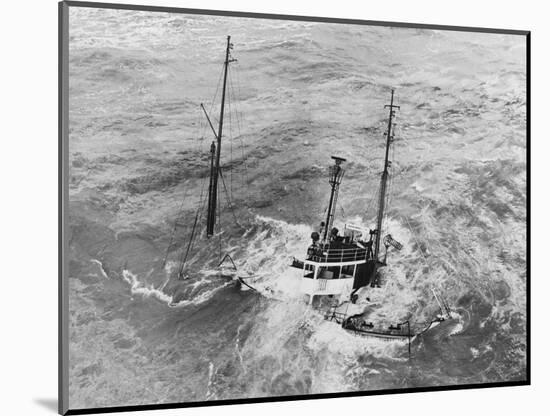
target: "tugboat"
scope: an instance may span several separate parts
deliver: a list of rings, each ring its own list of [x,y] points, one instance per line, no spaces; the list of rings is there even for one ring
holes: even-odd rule
[[[360,293],[382,286],[379,269],[387,265],[387,255],[390,247],[400,251],[404,247],[389,234],[383,235],[383,220],[387,201],[386,196],[391,164],[389,157],[394,138],[394,123],[395,111],[401,108],[394,104],[394,91],[392,88],[390,104],[383,107],[389,109],[387,129],[385,133],[386,140],[384,168],[381,176],[375,229],[367,230],[357,226],[346,224],[343,236],[339,235],[339,230],[333,226],[339,189],[345,172],[343,165],[346,159],[332,155],[334,163],[329,169],[329,183],[331,187],[326,219],[320,225],[319,232],[315,231],[311,235],[312,242],[308,249],[304,260],[293,258],[291,266],[302,270],[301,289],[309,304],[313,305],[314,299],[318,298],[321,305],[328,298],[331,304],[325,315],[325,319],[338,322],[345,329],[359,335],[390,339],[402,339],[410,341],[417,335],[425,331],[450,316],[450,310],[447,304],[439,299],[434,291],[441,313],[433,321],[422,324],[422,328],[417,328],[408,321],[393,323],[374,323],[369,321],[361,306],[357,304],[359,290],[366,288]],[[384,255],[380,254],[382,243],[385,248]],[[356,312],[348,314],[351,310]]]

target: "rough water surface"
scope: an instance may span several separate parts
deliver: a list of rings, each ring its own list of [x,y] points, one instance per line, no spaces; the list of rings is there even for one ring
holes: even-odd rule
[[[179,402],[524,380],[526,375],[526,42],[520,36],[93,9],[70,7],[70,126],[69,138],[70,170],[69,210],[70,408],[78,408]],[[291,256],[303,257],[311,233],[325,214],[328,186],[326,172],[332,153],[347,158],[345,179],[340,191],[336,225],[353,222],[373,228],[374,202],[383,160],[386,112],[391,87],[396,88],[398,111],[389,208],[385,226],[406,248],[389,256],[379,315],[390,320],[428,320],[438,309],[431,288],[442,294],[455,312],[455,317],[414,341],[410,360],[405,345],[355,337],[310,309],[293,291],[293,275],[288,266]],[[211,133],[199,106],[203,102],[216,122],[218,115],[220,78],[227,34],[234,44],[231,68],[222,161],[226,192],[221,192],[220,235],[208,240],[204,234],[204,215],[199,218],[200,232],[188,258],[185,281],[176,279],[177,269],[208,182]],[[230,252],[241,272],[249,274],[261,292],[246,291],[215,268],[221,255]]]

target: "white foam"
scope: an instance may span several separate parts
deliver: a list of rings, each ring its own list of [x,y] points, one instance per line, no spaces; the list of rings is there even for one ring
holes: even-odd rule
[[[460,334],[465,329],[466,323],[465,318],[463,313],[460,313],[456,311],[454,311],[450,313],[451,317],[451,318],[457,320],[456,324],[449,333],[449,336]],[[464,312],[467,316],[469,321],[469,312],[466,310],[462,309],[461,311]]]
[[[208,291],[204,291],[199,295],[190,300],[182,300],[178,302],[174,302],[173,296],[168,295],[160,289],[157,289],[152,286],[146,286],[138,280],[137,276],[128,270],[123,270],[122,277],[131,287],[131,293],[134,295],[138,294],[147,297],[153,297],[165,303],[170,307],[174,308],[177,307],[181,307],[189,305],[198,305],[205,302],[211,298],[216,292],[224,287],[228,286],[232,282],[227,282]]]
[[[128,270],[123,270],[122,274],[123,278],[131,287],[131,294],[139,294],[145,297],[154,297],[168,304],[172,303],[173,298],[162,291],[153,287],[147,287],[142,284],[137,278],[137,276]]]
[[[309,341],[308,346],[314,350],[327,349],[332,353],[337,354],[342,354],[350,358],[355,357],[359,354],[365,353],[369,353],[375,356],[389,358],[395,356],[395,352],[408,342],[405,340],[386,340],[374,337],[367,337],[357,336],[338,325],[328,321],[323,321],[318,328]]]
[[[90,261],[93,263],[97,264],[99,266],[102,276],[107,279],[111,279],[110,278],[104,269],[103,264],[102,262],[96,259],[91,259]]]
[[[242,368],[243,367],[244,368],[242,353],[241,353],[239,344],[240,342],[240,336],[241,326],[239,326],[237,332],[237,334],[235,344],[235,350],[240,362]]]
[[[290,268],[292,257],[300,257],[303,253],[307,246],[307,240],[312,228],[303,224],[291,224],[268,217],[257,215],[255,219],[255,225],[264,228],[249,238],[246,250],[246,258],[238,263],[239,274],[246,276],[248,282],[261,293],[267,297],[282,299],[294,299],[301,296],[300,287],[300,278],[294,272],[299,270]]]
[[[208,377],[207,390],[205,396],[207,400],[211,398],[212,398],[212,394],[210,390],[212,386],[213,382],[213,377],[215,373],[214,370],[214,366],[213,362],[210,361],[209,364],[209,373]]]

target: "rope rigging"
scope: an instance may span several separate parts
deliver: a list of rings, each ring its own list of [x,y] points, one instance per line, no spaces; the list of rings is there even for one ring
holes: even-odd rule
[[[428,261],[426,257],[423,252],[422,247],[416,236],[408,219],[402,216],[402,219],[404,219],[417,245],[420,253],[425,263],[426,267],[430,268],[429,267]],[[451,310],[446,300],[441,295],[441,300],[443,305],[439,304],[439,300],[437,296],[432,285],[431,289],[434,294],[434,296],[439,305],[442,314],[445,312],[449,318],[451,315]],[[426,240],[425,242],[425,246],[428,247]]]
[[[165,268],[174,240],[177,229],[181,224],[180,221],[182,217],[184,210],[184,205],[188,195],[189,189],[189,181],[186,181],[185,184],[183,197],[174,222],[174,226],[172,230],[169,243],[166,250],[162,265],[163,270]],[[197,122],[198,130],[200,134],[198,136],[200,141],[199,144],[199,153],[202,153],[204,144],[204,134],[206,127],[199,111],[197,114]],[[202,198],[202,194],[204,187],[205,182],[204,178],[201,187],[201,196],[199,202],[199,205]]]
[[[187,188],[185,188],[183,197],[179,208],[178,213],[174,222],[174,226],[171,234],[169,243],[167,248],[166,251],[162,265],[163,270],[165,268],[170,249],[172,246],[177,227],[180,219],[183,212],[183,208],[186,198]]]
[[[208,198],[209,202],[207,236],[218,234],[218,245],[219,255],[221,259],[223,246],[222,233],[213,231],[222,229],[221,205],[216,202],[221,200],[221,193],[225,192],[226,201],[236,224],[238,223],[233,200],[234,185],[233,174],[233,148],[234,132],[233,123],[236,119],[240,139],[242,144],[243,164],[246,173],[246,158],[244,154],[244,144],[240,132],[240,123],[239,114],[235,106],[235,89],[233,83],[232,71],[229,71],[229,63],[235,62],[230,53],[233,46],[230,42],[230,37],[228,37],[225,62],[221,69],[213,100],[209,106],[211,114],[217,101],[223,77],[223,91],[221,99],[220,121],[213,119],[214,123],[219,123],[218,134],[205,108],[201,103],[201,107],[205,114],[208,124],[201,121],[200,125],[204,130],[209,125],[218,143],[211,146],[210,171],[210,185]],[[196,228],[200,226],[206,202],[204,197],[205,185],[208,178],[202,179],[201,192],[190,235],[185,249],[180,256],[180,263],[179,276],[183,277],[183,272],[195,244],[198,233]],[[222,135],[223,115],[226,105],[228,109],[227,114],[229,127],[224,137],[225,141],[229,141],[229,188],[227,184],[222,169],[220,146]],[[234,267],[236,266],[228,253],[220,263],[229,257]],[[223,192],[217,184],[218,178],[222,181]],[[217,164],[213,165],[214,156]],[[201,154],[203,144],[201,141]],[[181,211],[177,216],[181,216]],[[173,236],[170,245],[172,245]]]
[[[396,170],[393,164],[394,161],[397,160],[396,155],[396,147],[395,141],[397,136],[396,131],[398,131],[400,124],[395,122],[393,125],[393,132],[394,132],[392,140],[392,147],[391,151],[392,153],[391,157],[392,163],[390,166],[391,171],[390,176],[390,181],[388,189],[388,198],[387,202],[388,212],[390,208],[394,197],[394,181],[395,175]],[[396,95],[396,101],[399,108],[400,102],[400,97]],[[388,214],[386,220],[386,222],[388,218]]]
[[[229,131],[230,153],[230,162],[229,166],[230,178],[230,191],[233,196],[233,133],[232,124],[233,126],[232,119],[232,94],[231,83],[230,85],[228,97],[229,114],[228,112],[229,120]],[[220,173],[221,176],[221,170]],[[225,188],[225,182],[224,185]]]
[[[240,141],[241,147],[241,153],[242,161],[244,172],[244,176],[241,176],[242,180],[242,186],[245,191],[246,198],[245,202],[246,204],[250,196],[249,191],[249,187],[246,185],[250,182],[249,177],[247,163],[247,159],[244,148],[245,147],[241,129],[242,119],[242,113],[235,111],[238,137]],[[240,69],[238,65],[235,72],[236,76],[237,92],[238,96],[242,96],[241,92],[240,73]],[[235,92],[232,73],[230,73],[229,76],[230,91]]]
[[[394,139],[392,139],[391,153],[391,162],[389,166],[389,170],[388,174],[389,178],[389,182],[387,188],[386,201],[385,205],[387,208],[384,216],[383,223],[387,226],[388,221],[389,217],[389,212],[391,208],[391,203],[393,199],[393,190],[394,192],[393,186],[394,182],[395,170],[393,163],[395,160],[395,148]]]
[[[219,247],[218,258],[221,258],[222,254],[222,236],[220,231],[218,234]],[[218,230],[220,230],[222,229],[221,220],[221,210],[219,209],[217,210],[218,224]],[[220,191],[218,187],[217,191],[218,197],[218,201],[219,199],[219,195]],[[219,174],[221,173],[221,169],[218,173]]]
[[[201,222],[205,201],[203,198],[206,181],[206,177],[201,180],[201,191],[190,236],[187,245],[186,250],[182,250],[179,260],[180,265],[177,277],[182,278],[184,269],[191,251],[194,245],[197,225]],[[184,192],[184,196],[177,215],[172,232],[169,245],[168,245],[162,267],[165,267],[168,257],[170,249],[172,246],[176,231],[183,213],[185,200],[187,199],[188,188],[186,188]],[[204,149],[204,138],[206,129],[208,125],[199,112],[198,115],[198,126],[200,142],[199,147],[199,153],[202,154]],[[220,87],[223,74],[223,68],[221,69],[214,95],[209,107],[211,111],[216,101]],[[204,111],[204,107],[201,105]]]
[[[183,271],[188,259],[188,256],[194,245],[194,239],[196,228],[202,217],[203,212],[206,199],[203,200],[204,191],[205,187],[206,179],[203,179],[201,189],[199,200],[199,206],[197,209],[190,238],[189,239],[186,251],[181,253],[180,260],[180,268],[178,273],[178,277],[181,278],[183,277]]]
[[[231,200],[231,196],[228,191],[221,169],[220,172],[219,172],[225,192],[228,204],[229,207],[233,216],[235,223],[240,225],[237,219],[234,209],[233,204]]]

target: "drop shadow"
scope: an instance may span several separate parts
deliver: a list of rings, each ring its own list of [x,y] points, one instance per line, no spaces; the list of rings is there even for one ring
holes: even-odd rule
[[[35,397],[34,402],[46,409],[51,411],[55,413],[57,413],[58,409],[58,400],[53,398],[36,398]]]

